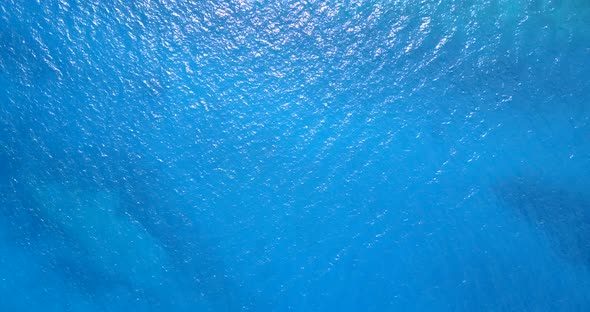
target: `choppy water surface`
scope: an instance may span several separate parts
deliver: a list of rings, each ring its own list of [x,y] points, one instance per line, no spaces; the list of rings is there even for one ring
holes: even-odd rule
[[[584,311],[590,309],[590,142],[590,2],[581,0],[423,1],[43,1],[39,2],[9,0],[0,3],[0,309],[10,311]]]

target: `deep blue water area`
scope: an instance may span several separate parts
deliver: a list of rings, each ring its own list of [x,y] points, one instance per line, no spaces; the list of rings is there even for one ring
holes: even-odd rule
[[[590,311],[590,74],[590,2],[583,0],[397,1],[254,1],[69,0],[41,1],[6,0],[0,3],[0,311]]]

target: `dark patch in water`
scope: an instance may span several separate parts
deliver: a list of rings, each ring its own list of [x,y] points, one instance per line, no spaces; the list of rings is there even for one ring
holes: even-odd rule
[[[172,260],[170,271],[178,277],[177,281],[188,293],[185,297],[188,302],[193,301],[198,302],[203,295],[214,311],[235,311],[242,310],[246,307],[254,308],[251,295],[246,291],[242,290],[226,269],[224,262],[220,257],[210,241],[204,237],[198,226],[187,212],[196,209],[186,198],[174,192],[169,186],[173,181],[168,179],[165,173],[166,169],[156,170],[159,166],[155,164],[145,164],[145,161],[128,161],[125,165],[125,176],[121,179],[122,207],[131,217],[138,222],[156,239]]]
[[[175,182],[168,175],[165,168],[157,161],[137,160],[119,155],[118,161],[109,164],[101,177],[95,172],[86,177],[82,174],[75,174],[77,170],[56,175],[49,173],[42,174],[42,168],[20,169],[15,172],[15,180],[8,184],[10,205],[4,205],[0,211],[10,228],[9,232],[14,244],[21,247],[47,270],[56,273],[67,284],[99,302],[99,298],[103,298],[122,290],[139,298],[153,306],[165,308],[175,307],[177,298],[183,298],[182,305],[200,307],[205,301],[214,311],[235,311],[254,306],[252,295],[243,290],[227,270],[222,258],[218,256],[214,241],[203,236],[190,211],[195,208],[190,199],[175,193],[172,186]],[[93,222],[74,225],[80,232],[72,232],[70,222],[85,223],[79,216],[72,215],[54,214],[44,206],[46,202],[36,192],[57,183],[64,194],[80,192],[82,197],[80,207],[87,210],[83,198],[87,192],[104,191],[118,194],[119,201],[116,222],[128,225],[124,230],[132,232],[144,228],[144,234],[153,238],[152,249],[163,249],[169,261],[159,280],[170,289],[180,290],[181,294],[161,294],[149,285],[137,280],[135,275],[116,268],[110,270],[107,262],[100,260],[103,256],[107,258],[113,254],[100,255],[94,244],[88,244],[83,237],[89,234],[83,228],[95,226]],[[133,248],[137,243],[126,239],[130,237],[122,234],[119,243]],[[73,167],[83,168],[87,166],[73,159]],[[65,198],[62,204],[74,203]],[[110,236],[101,244],[108,244]]]
[[[590,266],[590,195],[582,191],[575,191],[573,187],[543,181],[542,179],[517,177],[496,186],[496,194],[503,205],[511,209],[533,227],[541,231],[547,235],[559,253],[574,263]]]

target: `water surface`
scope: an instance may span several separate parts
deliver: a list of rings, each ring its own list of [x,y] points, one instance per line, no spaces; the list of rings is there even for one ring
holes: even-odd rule
[[[10,0],[0,5],[0,308],[9,311],[456,311],[582,311],[590,309],[589,207],[590,123],[590,5],[585,1],[279,1],[55,1],[40,3]]]

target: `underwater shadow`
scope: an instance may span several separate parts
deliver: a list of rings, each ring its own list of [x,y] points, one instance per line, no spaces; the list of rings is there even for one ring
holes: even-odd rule
[[[525,221],[533,228],[539,231],[548,237],[557,254],[563,257],[572,263],[590,268],[590,194],[578,190],[573,186],[548,182],[538,177],[515,177],[494,185],[494,192],[499,201],[500,205],[512,211],[516,217]]]
[[[240,284],[239,280],[226,265],[215,242],[202,233],[192,210],[197,209],[191,198],[174,192],[175,179],[160,162],[121,157],[108,166],[101,180],[93,173],[65,176],[39,172],[41,168],[35,167],[18,170],[13,181],[7,185],[11,203],[0,211],[10,227],[12,243],[25,251],[47,270],[55,273],[70,287],[86,295],[98,306],[113,300],[104,298],[139,298],[156,311],[163,309],[213,311],[253,311],[262,309],[258,299]]]

